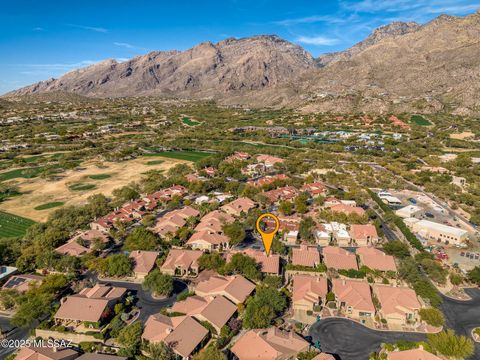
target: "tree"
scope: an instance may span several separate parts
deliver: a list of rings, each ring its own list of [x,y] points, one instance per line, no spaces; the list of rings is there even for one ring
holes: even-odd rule
[[[123,254],[116,254],[108,257],[106,271],[107,275],[116,277],[120,277],[130,275],[132,270],[132,264],[130,258]]]
[[[301,239],[309,240],[313,240],[314,235],[313,234],[313,228],[315,227],[315,223],[314,221],[311,217],[307,217],[303,219],[302,219],[300,223],[299,231],[299,235]]]
[[[291,215],[293,212],[293,204],[289,201],[281,201],[279,205],[279,211],[284,215]]]
[[[238,253],[233,255],[229,263],[225,265],[224,269],[225,273],[230,274],[241,274],[252,280],[257,280],[261,279],[261,273],[258,268],[258,265],[254,259],[246,255],[240,254],[242,253]]]
[[[466,358],[471,356],[474,352],[474,344],[472,340],[464,336],[457,336],[453,330],[449,329],[449,330],[433,334],[427,334],[428,342],[432,348],[434,350],[443,355],[447,357],[458,358]]]
[[[468,280],[478,285],[480,285],[480,266],[476,266],[476,267],[468,272],[467,275]]]
[[[294,203],[295,201],[295,210],[299,213],[303,214],[307,212],[308,210],[308,196],[306,193],[302,193],[296,197]]]
[[[432,326],[439,327],[444,325],[445,321],[445,319],[443,313],[439,310],[435,308],[424,308],[419,310],[419,314],[422,320],[426,322],[428,324]]]
[[[167,345],[163,342],[159,342],[161,343],[150,343],[148,346],[148,354],[149,354],[148,358],[154,360],[175,360],[176,356],[173,350]]]
[[[170,296],[173,291],[173,277],[167,274],[162,274],[159,269],[155,269],[146,276],[142,286],[143,288],[151,291],[157,295]]]
[[[139,250],[151,251],[156,249],[157,247],[158,240],[156,235],[150,231],[142,227],[137,227],[128,235],[126,239],[124,244],[123,249],[128,251]]]
[[[383,249],[384,250],[386,254],[391,255],[398,258],[403,259],[410,256],[408,245],[407,245],[399,240],[395,240],[393,241],[389,241],[384,244]]]
[[[307,351],[299,353],[298,352],[297,359],[300,360],[311,360],[315,358],[315,357],[319,355],[319,352],[316,350],[310,350],[312,351]]]
[[[133,187],[129,186],[123,186],[125,187],[115,189],[112,191],[112,195],[116,198],[114,200],[116,204],[120,205],[128,201],[130,201],[138,198],[140,195]]]
[[[282,277],[273,275],[268,275],[264,277],[263,282],[264,285],[272,288],[277,289],[281,287],[283,282]]]
[[[272,244],[271,249],[273,253],[282,255],[285,254],[286,250],[286,248],[284,244],[279,240],[277,236],[275,236],[272,242]]]
[[[139,321],[137,321],[125,327],[119,332],[117,339],[118,343],[124,347],[125,353],[130,357],[138,352],[141,342],[141,337],[143,329],[143,324]]]
[[[213,252],[209,253],[205,253],[200,257],[198,261],[201,268],[206,269],[219,271],[219,269],[223,267],[225,264],[225,259],[217,252]]]
[[[226,236],[229,237],[230,241],[230,246],[235,245],[241,242],[245,239],[246,234],[244,229],[243,226],[238,222],[236,221],[230,224],[224,224],[223,226],[223,230]]]
[[[216,346],[212,345],[211,345],[204,349],[194,356],[193,356],[192,360],[227,360],[227,358],[224,353],[221,352]]]
[[[269,327],[273,319],[281,313],[285,308],[287,304],[284,295],[276,289],[268,287],[258,287],[255,296],[251,297],[247,300],[244,318],[244,324],[246,328],[265,328]]]

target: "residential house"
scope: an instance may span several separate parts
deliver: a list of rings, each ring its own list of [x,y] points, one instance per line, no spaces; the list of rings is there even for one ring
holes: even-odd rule
[[[261,193],[273,203],[283,200],[290,200],[296,197],[299,193],[299,192],[295,187],[291,186],[287,186],[279,188],[265,192]]]
[[[286,332],[274,327],[267,329],[256,329],[248,331],[241,336],[231,348],[232,353],[240,360],[264,359],[275,360],[282,360],[293,359],[299,352],[303,352],[309,350],[310,344],[294,332]],[[253,353],[256,356],[252,357]]]
[[[169,252],[166,259],[160,268],[162,273],[166,273],[174,276],[178,276],[182,277],[187,276],[197,276],[199,272],[199,267],[198,260],[203,253],[204,252],[196,250],[176,249],[171,248]]]
[[[55,321],[78,332],[84,332],[100,328],[91,324],[99,324],[111,315],[113,306],[122,300],[126,292],[125,288],[102,285],[97,285],[92,288],[85,288],[80,293],[69,296],[62,299],[60,307],[54,317]]]
[[[337,308],[344,310],[347,316],[360,321],[364,323],[372,320],[375,314],[375,308],[373,303],[369,283],[363,280],[343,279],[332,279],[332,290],[336,297]]]
[[[256,159],[259,162],[265,164],[266,168],[269,169],[273,168],[276,163],[283,163],[285,160],[281,158],[273,156],[267,155],[258,155]]]
[[[306,184],[302,186],[301,191],[306,192],[312,197],[325,196],[327,192],[327,188],[326,187],[323,183],[319,182],[316,182],[312,183]]]
[[[160,314],[150,315],[146,322],[144,330],[141,338],[149,343],[158,343],[162,342],[170,346],[175,353],[182,359],[189,359],[192,354],[197,351],[203,346],[207,339],[208,334],[208,330],[197,321],[190,316],[182,316],[170,317]]]
[[[199,232],[195,232],[186,243],[187,246],[191,246],[195,250],[210,251],[215,250],[219,250],[228,249],[230,240],[227,236],[216,233],[209,232],[208,230],[204,230]]]
[[[152,251],[134,250],[129,254],[129,258],[133,261],[134,265],[133,267],[133,271],[135,279],[142,280],[147,276],[154,267],[157,258],[160,252]]]
[[[399,328],[410,323],[416,323],[419,319],[418,312],[422,307],[414,290],[407,287],[396,287],[387,285],[375,284],[372,288],[380,304],[379,314],[386,320],[388,325],[394,328]]]
[[[12,289],[17,291],[20,293],[24,293],[28,291],[32,285],[42,282],[43,277],[41,276],[26,274],[22,274],[20,275],[14,275],[8,279],[2,287],[4,290],[8,289]]]
[[[255,179],[250,179],[247,181],[247,185],[250,185],[254,187],[260,187],[274,183],[275,181],[288,180],[289,178],[287,175],[283,174],[277,174],[275,175],[268,175]]]
[[[249,210],[255,207],[255,203],[251,200],[250,199],[245,197],[241,197],[227,204],[222,206],[221,209],[225,212],[231,215],[238,217],[243,214],[248,214]]]
[[[292,259],[291,264],[296,265],[308,267],[313,267],[311,268],[317,267],[320,263],[320,254],[316,246],[310,246],[302,244],[299,248],[293,248],[292,253]]]
[[[348,251],[339,247],[327,246],[322,249],[323,260],[327,267],[338,270],[347,270],[351,269],[358,270],[358,267],[355,255]]]
[[[394,257],[386,254],[384,252],[373,247],[362,247],[357,249],[356,254],[359,256],[360,264],[366,266],[371,269],[385,272],[390,271],[396,272],[397,270]]]
[[[15,360],[71,360],[79,358],[79,353],[71,348],[67,347],[46,347],[27,346],[25,347],[21,347],[15,357]]]
[[[350,247],[351,245],[351,238],[349,233],[347,230],[347,225],[342,223],[334,222],[332,222],[327,224],[323,224],[327,232],[330,233],[333,240],[336,244],[337,246],[344,247]]]
[[[255,284],[246,279],[242,275],[228,276],[215,275],[204,281],[199,282],[195,289],[195,294],[203,297],[214,296],[223,296],[235,304],[243,303],[246,299],[255,289]]]
[[[248,160],[250,158],[250,154],[243,152],[236,151],[235,153],[229,156],[224,159],[225,162],[244,161]]]
[[[401,351],[395,351],[387,353],[387,360],[441,360],[443,359],[431,353],[426,351],[421,347],[420,348]]]
[[[378,241],[378,236],[375,225],[370,224],[352,224],[349,233],[351,238],[357,246],[364,246],[375,245]]]
[[[313,229],[314,236],[318,244],[323,247],[326,246],[330,245],[333,239],[332,233],[331,229],[330,224],[316,224],[314,231]]]
[[[16,267],[6,266],[2,266],[4,265],[0,266],[0,283],[6,280],[11,276],[16,273],[18,269]]]
[[[335,213],[342,213],[348,215],[356,214],[357,215],[362,216],[365,214],[365,210],[362,209],[362,208],[350,205],[347,205],[342,203],[340,204],[334,205],[330,207],[330,210]]]
[[[169,237],[175,235],[178,230],[182,227],[186,225],[189,218],[196,217],[200,215],[199,211],[187,205],[186,207],[169,212],[159,219],[159,220],[152,229],[152,231],[164,237]]]
[[[230,224],[234,222],[235,218],[231,215],[218,210],[216,210],[207,214],[202,218],[200,222],[195,228],[195,232],[208,231],[214,233],[223,234],[223,228],[224,224]]]
[[[209,297],[201,297],[197,295],[193,295],[182,301],[177,302],[171,307],[171,312],[176,313],[182,313],[193,317],[200,321],[208,321],[215,329],[219,334],[222,327],[227,323],[237,310],[237,306],[223,296]]]
[[[252,249],[247,249],[243,250],[230,250],[226,253],[227,257],[227,262],[229,262],[234,254],[239,253],[253,258],[260,267],[261,272],[268,274],[276,275],[280,275],[280,255],[276,254],[270,254],[268,257],[265,252]]]
[[[326,296],[328,292],[328,286],[326,277],[321,276],[299,275],[293,275],[293,282],[292,299],[294,314],[294,319],[299,322],[311,324],[315,322],[317,319],[315,314],[320,312],[321,308],[326,302]]]

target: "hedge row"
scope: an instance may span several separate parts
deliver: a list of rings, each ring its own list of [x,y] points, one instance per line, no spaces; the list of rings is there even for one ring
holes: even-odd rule
[[[395,224],[400,230],[413,247],[423,252],[424,249],[421,243],[418,239],[410,230],[399,216],[395,215],[388,205],[383,202],[378,196],[378,195],[373,192],[369,189],[368,190],[371,197],[379,206],[384,212],[389,214],[393,220]]]

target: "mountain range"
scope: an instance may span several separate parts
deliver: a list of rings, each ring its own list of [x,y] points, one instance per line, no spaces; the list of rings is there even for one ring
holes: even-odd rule
[[[411,22],[394,22],[376,29],[364,40],[344,51],[323,55],[315,59],[301,47],[273,35],[263,35],[240,39],[230,38],[217,43],[205,42],[185,51],[156,51],[121,62],[108,60],[70,72],[59,78],[46,80],[8,93],[7,97],[53,92],[67,92],[93,97],[156,96],[201,99],[214,99],[221,103],[254,106],[286,106],[299,108],[304,111],[369,112],[383,113],[397,111],[437,112],[442,111],[465,115],[478,115],[480,111],[480,12],[465,17],[441,16],[423,25]]]

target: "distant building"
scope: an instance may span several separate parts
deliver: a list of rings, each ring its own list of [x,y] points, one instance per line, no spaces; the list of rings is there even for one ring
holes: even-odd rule
[[[223,296],[232,302],[237,305],[244,302],[249,295],[255,290],[255,284],[240,275],[232,276],[226,276],[214,275],[207,279],[198,283],[195,289],[195,294],[202,297],[217,296]]]
[[[395,211],[395,214],[400,217],[405,218],[414,218],[419,216],[423,212],[422,208],[419,207],[415,205],[408,205]]]
[[[397,270],[395,262],[394,257],[386,254],[384,252],[373,247],[362,247],[357,249],[356,253],[359,257],[361,265],[367,266],[369,268],[373,270],[384,271],[392,271],[396,272]]]
[[[418,221],[411,221],[412,231],[416,233],[425,239],[430,240],[437,242],[441,242],[445,244],[452,244],[456,245],[465,242],[468,238],[468,231],[458,228],[439,223],[434,222],[427,220],[422,220]]]
[[[15,360],[69,360],[78,359],[79,353],[70,348],[46,347],[38,347],[30,346],[21,348],[15,357]]]

